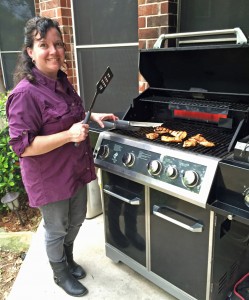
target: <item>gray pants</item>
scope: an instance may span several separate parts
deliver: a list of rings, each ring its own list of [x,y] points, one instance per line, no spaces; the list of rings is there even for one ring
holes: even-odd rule
[[[45,242],[47,254],[49,261],[54,262],[61,262],[65,260],[64,245],[69,245],[73,243],[86,216],[87,202],[86,187],[83,187],[71,198],[42,206],[40,208],[44,222],[45,234]]]

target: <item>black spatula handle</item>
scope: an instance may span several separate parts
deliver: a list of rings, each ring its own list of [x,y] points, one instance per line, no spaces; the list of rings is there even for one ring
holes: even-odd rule
[[[84,120],[83,119],[82,124],[88,124],[91,116],[91,112],[98,94],[102,94],[110,82],[113,77],[113,74],[109,66],[108,66],[105,72],[102,76],[101,79],[97,82],[96,87],[96,91],[92,102],[88,112],[87,113]],[[79,146],[79,143],[77,143],[73,144],[77,147]]]

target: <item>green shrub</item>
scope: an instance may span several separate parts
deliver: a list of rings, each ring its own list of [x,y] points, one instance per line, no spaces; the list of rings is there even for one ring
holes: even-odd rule
[[[7,191],[10,192],[19,192],[23,195],[25,193],[24,188],[21,177],[19,162],[19,158],[12,150],[9,144],[9,129],[7,120],[6,115],[5,107],[7,98],[7,95],[0,93],[0,118],[1,122],[0,126],[0,199],[5,195]],[[0,202],[0,211],[4,209],[4,205]]]
[[[6,127],[7,125],[7,120],[6,115],[5,104],[7,100],[8,95],[6,93],[6,95],[2,93],[0,93],[0,130]]]

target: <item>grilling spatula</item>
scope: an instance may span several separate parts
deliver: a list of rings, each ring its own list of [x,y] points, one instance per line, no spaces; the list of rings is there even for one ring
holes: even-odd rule
[[[161,126],[164,124],[161,122],[147,122],[133,121],[121,120],[117,120],[112,122],[108,121],[103,121],[105,128],[110,129],[116,129],[131,130],[135,128],[139,128],[137,129],[138,131],[140,127],[154,127]]]
[[[105,72],[102,76],[100,80],[98,81],[96,85],[96,89],[94,97],[89,109],[89,110],[86,115],[84,120],[80,123],[84,124],[88,124],[89,121],[91,116],[91,112],[98,94],[102,94],[110,82],[113,77],[113,74],[109,66],[108,66],[106,71]],[[75,146],[78,146],[79,144],[80,143],[75,143]]]

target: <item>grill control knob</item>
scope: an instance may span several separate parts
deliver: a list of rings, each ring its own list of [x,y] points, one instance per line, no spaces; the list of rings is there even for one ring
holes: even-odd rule
[[[99,149],[98,154],[101,159],[104,159],[108,157],[109,153],[109,147],[106,145],[101,145]]]
[[[166,172],[167,177],[172,178],[170,179],[175,179],[178,175],[178,171],[176,167],[175,166],[171,166],[171,165],[167,167]]]
[[[156,160],[153,160],[149,162],[148,167],[148,172],[152,175],[159,175],[162,169],[162,165],[160,161]]]
[[[134,165],[135,161],[135,157],[133,153],[124,153],[122,157],[122,161],[123,163],[126,167],[130,167]]]
[[[189,187],[193,187],[197,185],[199,181],[199,176],[197,172],[190,170],[189,170],[185,172],[183,176],[183,182],[185,186]]]
[[[249,207],[249,191],[247,190],[244,197],[245,204]]]

